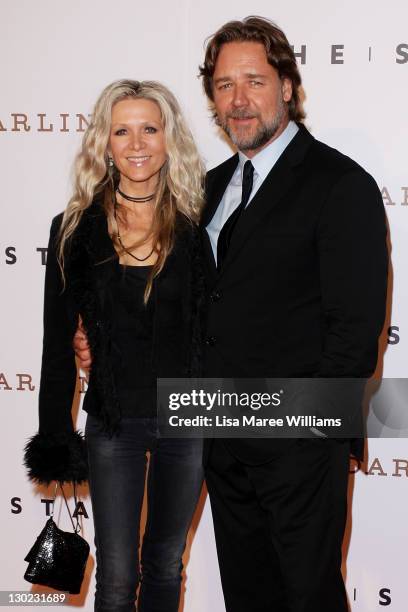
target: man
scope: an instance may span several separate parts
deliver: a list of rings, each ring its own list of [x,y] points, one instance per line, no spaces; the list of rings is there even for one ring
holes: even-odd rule
[[[378,338],[384,322],[387,266],[385,218],[381,195],[372,177],[350,159],[314,139],[303,126],[299,90],[301,82],[294,55],[283,32],[267,20],[253,17],[225,24],[208,42],[201,74],[205,91],[214,108],[216,120],[239,152],[207,174],[207,203],[201,222],[209,293],[205,363],[205,375],[217,377],[370,377],[376,367]],[[225,601],[227,612],[342,612],[348,610],[341,572],[341,547],[346,517],[349,442],[318,438],[301,440],[217,439],[206,445],[206,477],[210,497]]]
[[[206,376],[239,378],[288,377],[370,377],[377,361],[377,342],[384,322],[387,262],[384,213],[381,196],[373,179],[355,162],[314,139],[303,125],[299,91],[301,80],[294,55],[283,32],[267,20],[253,17],[225,24],[209,41],[201,72],[205,91],[214,108],[216,120],[239,151],[207,175],[207,203],[201,222],[208,288],[207,329],[204,367]],[[206,445],[205,461],[225,603],[227,612],[346,612],[347,604],[341,572],[341,546],[345,523],[350,442],[317,438],[291,440],[251,439],[213,440]]]

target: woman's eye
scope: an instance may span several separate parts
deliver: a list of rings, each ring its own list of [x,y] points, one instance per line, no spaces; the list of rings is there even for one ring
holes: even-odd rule
[[[157,129],[155,127],[151,126],[147,126],[145,129],[146,133],[151,134],[153,134],[157,132]]]
[[[126,132],[127,131],[123,128],[115,131],[115,135],[120,136],[120,135],[124,135]]]

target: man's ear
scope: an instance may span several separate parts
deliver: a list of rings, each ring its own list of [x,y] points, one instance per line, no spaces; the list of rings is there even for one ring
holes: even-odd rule
[[[292,96],[292,84],[291,80],[287,78],[283,78],[282,81],[282,92],[283,100],[288,103],[291,100]]]

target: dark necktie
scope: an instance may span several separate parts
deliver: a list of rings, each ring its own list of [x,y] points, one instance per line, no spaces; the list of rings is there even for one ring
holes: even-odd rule
[[[226,221],[220,232],[217,243],[217,268],[220,270],[225,259],[231,240],[233,232],[248,202],[253,186],[253,180],[254,168],[250,160],[245,162],[243,171],[242,192],[242,198],[241,202]]]

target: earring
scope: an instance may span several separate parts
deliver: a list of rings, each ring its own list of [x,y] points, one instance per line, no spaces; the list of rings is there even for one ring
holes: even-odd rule
[[[108,165],[109,167],[113,167],[114,166],[114,162],[112,157],[108,157]]]

